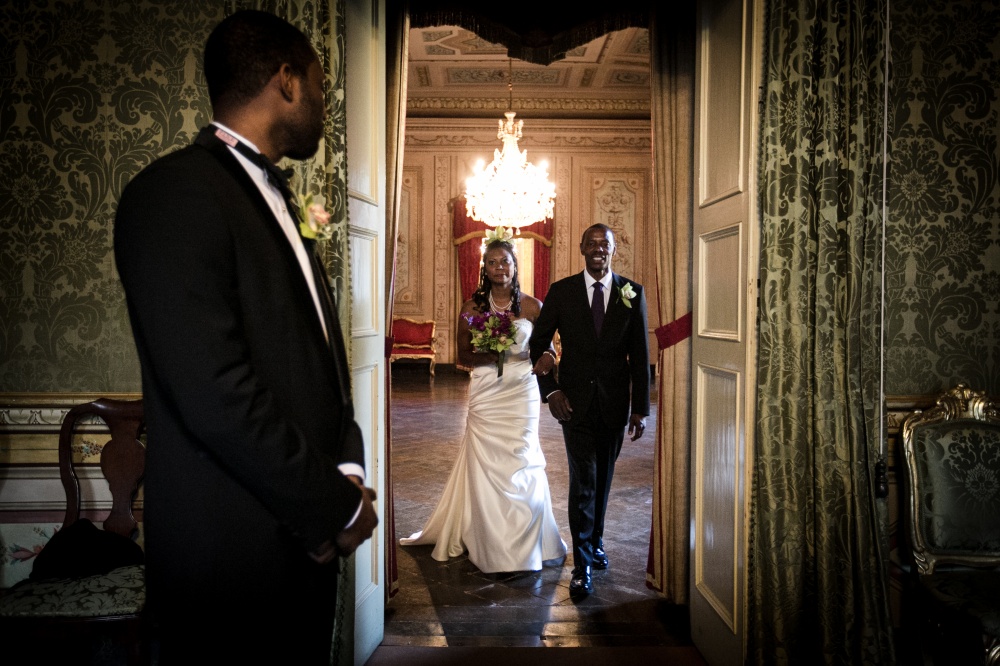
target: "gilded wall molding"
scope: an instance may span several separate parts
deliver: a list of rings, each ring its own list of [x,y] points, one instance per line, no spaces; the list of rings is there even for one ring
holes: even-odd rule
[[[649,97],[630,99],[626,98],[610,99],[588,98],[564,98],[526,98],[516,100],[513,110],[519,114],[530,115],[565,116],[575,114],[597,114],[608,117],[649,118],[652,110]],[[477,113],[501,114],[510,109],[509,100],[505,97],[429,97],[423,98],[411,96],[407,101],[407,115],[439,116],[459,113],[466,115]]]
[[[583,152],[622,153],[649,152],[652,146],[651,127],[647,120],[593,121],[556,121],[545,119],[528,119],[525,124],[522,139],[518,142],[521,149]],[[498,119],[471,119],[417,118],[407,120],[405,146],[407,150],[467,149],[481,151],[484,147],[491,149],[501,146],[497,136]]]
[[[548,138],[544,137],[526,137],[519,142],[519,147],[523,149],[533,147],[560,148],[572,148],[602,150],[622,149],[631,151],[649,149],[652,143],[648,136],[557,136]],[[439,135],[407,136],[406,147],[462,147],[474,146],[478,148],[484,146],[499,147],[499,143],[495,136],[491,138],[467,134],[437,134]]]
[[[591,172],[590,177],[592,214],[590,218],[595,223],[605,224],[614,231],[617,250],[613,265],[614,271],[634,278],[636,273],[635,264],[637,245],[637,225],[638,209],[643,192],[642,181],[637,175],[631,174],[622,177],[606,172]]]
[[[572,198],[564,196],[560,197],[558,192],[571,192],[573,162],[572,157],[557,160],[554,175],[557,192],[554,238],[554,261],[552,279],[554,281],[573,272],[572,263],[574,259],[578,254],[578,250],[574,251],[578,244],[573,243],[571,238],[574,234],[572,225],[573,215]]]
[[[399,225],[397,238],[394,307],[396,314],[410,314],[419,312],[421,304],[419,284],[423,269],[421,235],[417,232],[422,224],[422,208],[420,204],[420,198],[423,188],[422,173],[419,169],[404,168],[402,182],[402,195],[400,204]]]
[[[451,176],[451,156],[441,156],[434,159],[434,218],[433,222],[434,236],[434,319],[438,322],[449,322],[449,288],[453,282],[450,278],[451,255],[453,248],[451,241]],[[449,357],[445,350],[439,349],[442,340],[446,338],[447,334],[436,336],[435,349],[444,358]]]

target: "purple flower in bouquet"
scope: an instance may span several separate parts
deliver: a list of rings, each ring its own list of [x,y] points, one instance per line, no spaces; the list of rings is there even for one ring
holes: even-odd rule
[[[490,311],[477,315],[471,314],[464,316],[469,324],[472,337],[472,345],[479,352],[497,352],[499,357],[497,365],[498,369],[498,377],[503,375],[503,365],[506,351],[514,345],[515,341],[513,321],[509,312],[494,312]]]

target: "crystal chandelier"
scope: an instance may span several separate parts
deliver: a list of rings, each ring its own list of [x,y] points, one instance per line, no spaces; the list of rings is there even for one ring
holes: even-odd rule
[[[471,218],[493,227],[502,226],[520,228],[552,217],[554,209],[555,185],[548,180],[547,165],[544,161],[537,166],[527,161],[526,151],[519,151],[518,141],[522,136],[523,120],[513,120],[516,114],[512,110],[512,61],[508,86],[510,95],[506,121],[499,120],[497,138],[502,140],[502,150],[494,150],[494,160],[485,168],[481,159],[476,166],[473,175],[466,180],[467,211]]]

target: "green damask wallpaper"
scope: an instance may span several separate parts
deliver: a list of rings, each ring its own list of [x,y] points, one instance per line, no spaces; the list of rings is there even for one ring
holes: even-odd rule
[[[222,3],[182,2],[120,3],[96,0],[88,2],[5,2],[0,9],[0,32],[9,38],[0,42],[3,81],[0,92],[0,298],[0,391],[139,391],[139,373],[122,293],[114,267],[111,234],[117,196],[131,177],[158,156],[189,142],[199,127],[211,118],[200,70],[200,49],[210,29],[223,15]]]
[[[115,2],[111,0],[20,0],[0,4],[0,385],[0,392],[139,392],[140,380],[124,299],[113,263],[112,227],[118,196],[130,178],[157,157],[187,144],[212,116],[201,69],[201,51],[211,27],[236,7],[270,8],[302,28],[312,38],[329,77],[327,135],[319,157],[296,167],[304,188],[324,199],[337,225],[334,240],[324,252],[340,294],[346,292],[346,200],[342,36],[336,31],[336,3],[299,0],[293,2],[166,0]]]
[[[1000,111],[1000,2],[972,0],[956,2],[918,0],[891,4],[892,70],[889,129],[891,135],[886,252],[886,392],[891,395],[935,394],[959,382],[1000,395]]]

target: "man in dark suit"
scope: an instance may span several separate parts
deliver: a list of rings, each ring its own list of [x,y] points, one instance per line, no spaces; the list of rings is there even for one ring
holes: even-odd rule
[[[623,444],[626,426],[633,442],[643,434],[649,410],[649,387],[650,383],[646,304],[642,285],[611,272],[611,260],[616,251],[613,230],[600,223],[585,230],[579,248],[586,261],[586,271],[553,283],[548,293],[530,339],[531,355],[543,401],[548,402],[551,414],[561,422],[568,457],[570,481],[568,511],[575,561],[569,590],[575,598],[593,593],[592,569],[607,569],[610,563],[603,544],[606,509],[616,460]],[[555,358],[548,348],[557,330],[561,341],[561,357],[557,372],[553,372]]]
[[[215,118],[192,145],[157,160],[135,177],[121,196],[115,226],[115,256],[126,297],[141,368],[148,441],[144,520],[149,611],[158,630],[160,664],[277,663],[328,664],[336,604],[337,561],[370,537],[377,524],[374,490],[364,487],[364,445],[354,415],[344,343],[328,283],[311,240],[300,238],[298,214],[273,163],[285,157],[305,160],[317,151],[325,116],[322,68],[306,37],[289,23],[264,12],[240,11],[219,23],[206,42],[204,66]]]

